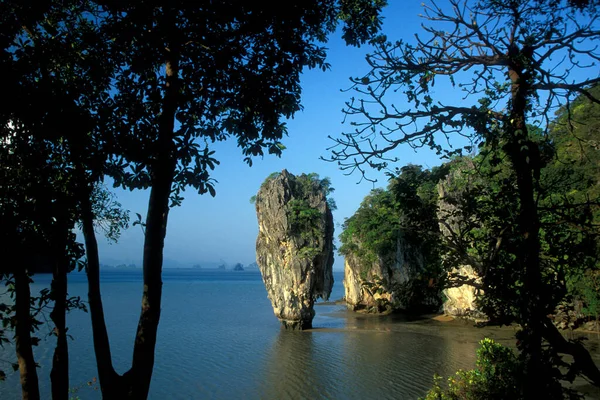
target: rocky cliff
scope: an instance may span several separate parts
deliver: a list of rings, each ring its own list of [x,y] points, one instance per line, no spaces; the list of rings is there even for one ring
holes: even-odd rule
[[[401,233],[397,240],[394,254],[380,255],[376,261],[367,264],[354,254],[346,254],[345,261],[345,275],[344,280],[346,305],[351,309],[357,311],[362,310],[373,313],[385,313],[408,308],[410,300],[410,288],[418,277],[424,266],[423,254],[418,247]],[[359,248],[361,243],[356,243]]]
[[[443,306],[444,314],[452,316],[480,320],[488,318],[478,308],[476,304],[477,297],[484,292],[479,288],[482,283],[477,271],[472,265],[459,265],[448,271],[448,281],[451,286],[443,290],[445,300]],[[438,192],[438,219],[440,223],[440,230],[445,239],[451,241],[455,238],[462,237],[462,230],[469,229],[458,214],[458,205],[461,201],[462,190],[469,185],[468,178],[464,173],[464,169],[475,168],[472,164],[468,163],[448,174],[445,179],[439,182],[437,186]],[[453,281],[473,282],[470,284],[452,284]]]
[[[333,284],[333,234],[334,228],[332,214],[326,198],[326,189],[316,175],[301,175],[297,177],[284,170],[279,174],[272,175],[262,184],[255,201],[259,230],[256,247],[257,263],[275,314],[286,329],[311,329],[314,315],[313,304],[318,297],[328,300]]]
[[[450,287],[443,290],[444,295],[446,299],[443,304],[443,311],[446,315],[465,318],[478,321],[487,319],[486,315],[479,310],[476,304],[477,298],[484,291],[478,288],[483,284],[480,277],[471,265],[463,265],[459,267],[451,270],[450,275],[459,277],[463,280],[473,282],[473,284],[463,284]]]

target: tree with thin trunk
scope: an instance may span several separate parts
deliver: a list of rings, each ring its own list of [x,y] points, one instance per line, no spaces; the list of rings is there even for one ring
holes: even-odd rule
[[[147,398],[150,387],[160,314],[162,290],[162,258],[169,208],[181,204],[183,189],[191,186],[200,193],[216,194],[210,172],[218,164],[211,146],[214,142],[235,138],[246,162],[251,165],[253,157],[266,153],[280,155],[284,147],[280,141],[287,132],[284,120],[300,110],[300,75],[304,68],[327,68],[325,47],[319,46],[336,27],[339,20],[344,21],[343,36],[348,44],[359,45],[376,32],[380,25],[379,12],[385,0],[359,0],[345,1],[325,0],[295,1],[278,4],[234,0],[197,4],[181,1],[146,1],[141,7],[138,1],[97,1],[103,11],[98,14],[102,33],[111,47],[106,60],[119,68],[113,77],[114,85],[104,98],[106,106],[97,113],[100,117],[94,131],[108,157],[105,171],[114,179],[115,185],[131,189],[150,189],[148,211],[145,220],[143,260],[143,293],[131,368],[121,376],[114,369],[101,299],[98,249],[93,226],[94,211],[82,195],[82,229],[85,239],[89,288],[89,301],[100,386],[105,398]]]
[[[15,336],[19,361],[24,360],[34,365],[32,349],[24,350],[34,342],[20,337],[35,328],[35,320],[26,307],[23,292],[29,293],[29,274],[35,272],[34,261],[26,254],[40,254],[52,264],[53,279],[49,290],[44,290],[36,300],[36,307],[31,310],[34,315],[53,303],[50,318],[54,325],[52,332],[57,341],[52,360],[51,378],[53,399],[67,399],[69,395],[69,366],[66,313],[70,308],[83,306],[78,299],[68,297],[67,274],[80,264],[83,248],[75,239],[74,229],[79,217],[79,195],[91,195],[91,191],[81,189],[95,186],[102,173],[97,157],[98,150],[91,141],[92,116],[97,112],[98,95],[106,90],[109,77],[106,65],[93,58],[103,51],[92,16],[90,2],[38,2],[27,4],[20,2],[7,1],[2,3],[0,10],[2,17],[0,68],[6,78],[11,100],[0,112],[0,131],[2,142],[2,202],[0,206],[3,216],[2,233],[7,236],[12,259],[27,259],[22,269],[15,269],[15,262],[6,277],[14,277],[17,302]],[[39,397],[36,368],[21,368],[24,397]],[[21,353],[32,357],[20,357]]]
[[[343,169],[365,174],[368,167],[381,170],[397,160],[393,153],[402,143],[414,148],[429,147],[446,156],[460,154],[462,150],[443,147],[442,143],[457,137],[468,138],[471,146],[476,143],[500,149],[507,155],[515,176],[519,207],[518,226],[519,242],[511,268],[523,272],[523,289],[518,296],[519,308],[517,321],[522,327],[519,346],[527,362],[527,379],[526,398],[534,398],[549,389],[543,357],[543,340],[547,341],[554,350],[574,356],[574,370],[580,371],[596,385],[600,387],[600,372],[583,346],[564,339],[547,317],[549,311],[540,258],[540,221],[537,203],[541,162],[538,142],[533,139],[529,124],[547,130],[553,114],[561,105],[568,107],[576,95],[582,95],[594,102],[600,102],[588,89],[600,81],[597,64],[600,56],[596,43],[600,38],[596,2],[578,2],[577,7],[566,1],[490,0],[452,0],[442,6],[434,2],[424,6],[423,18],[429,23],[411,42],[390,42],[383,36],[376,42],[374,51],[366,58],[372,70],[362,77],[352,79],[352,88],[357,96],[347,103],[346,119],[351,121],[353,130],[335,138],[332,160],[339,162]],[[461,98],[449,103],[435,98],[443,90],[461,93]],[[405,101],[397,97],[399,93],[405,94]]]

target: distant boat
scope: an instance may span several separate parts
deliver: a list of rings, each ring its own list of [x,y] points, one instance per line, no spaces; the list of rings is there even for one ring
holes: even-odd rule
[[[224,264],[220,264],[222,265],[219,265],[218,269],[223,270],[224,270],[226,269],[226,265]]]

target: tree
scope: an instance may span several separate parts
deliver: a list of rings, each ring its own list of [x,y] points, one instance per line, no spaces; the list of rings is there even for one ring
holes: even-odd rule
[[[68,398],[69,388],[66,311],[82,304],[67,297],[67,273],[77,266],[81,267],[82,246],[75,241],[74,227],[81,214],[81,195],[100,212],[109,236],[116,238],[118,230],[128,223],[118,205],[107,203],[106,192],[99,189],[97,183],[103,172],[98,167],[98,149],[92,139],[93,120],[97,115],[98,94],[107,89],[109,75],[97,56],[104,53],[93,21],[89,2],[39,2],[27,5],[9,1],[1,3],[2,29],[0,33],[2,48],[0,67],[10,86],[11,102],[1,111],[0,128],[2,134],[3,184],[2,213],[8,223],[1,226],[11,242],[11,252],[19,256],[40,253],[51,256],[53,277],[50,291],[44,291],[39,299],[39,307],[49,301],[55,303],[50,316],[54,324],[53,334],[57,337],[51,372],[52,398]],[[14,277],[17,302],[15,334],[24,398],[38,398],[37,379],[31,347],[32,340],[26,339],[36,322],[29,312],[29,273],[34,272],[29,259],[23,267],[17,266],[8,272]]]
[[[102,11],[98,15],[104,37],[112,45],[106,62],[119,66],[114,78],[115,84],[107,99],[108,107],[101,111],[101,139],[106,145],[110,160],[107,170],[117,186],[133,189],[150,189],[148,212],[146,217],[143,268],[144,291],[131,369],[121,376],[114,370],[100,296],[98,252],[89,205],[82,207],[84,233],[88,263],[89,299],[94,336],[94,345],[102,392],[105,397],[147,398],[153,368],[157,329],[160,317],[162,256],[169,208],[181,203],[183,189],[191,186],[200,193],[216,194],[210,172],[218,163],[209,147],[212,142],[235,138],[247,162],[251,164],[253,156],[262,156],[264,152],[279,155],[284,147],[279,142],[287,132],[283,118],[289,118],[300,109],[300,73],[306,67],[327,69],[326,50],[315,43],[325,41],[340,19],[345,23],[343,36],[349,44],[360,45],[380,27],[378,15],[384,0],[358,0],[337,2],[332,0],[296,1],[282,5],[232,0],[200,5],[179,1],[146,1],[141,7],[139,2],[98,1]]]
[[[459,153],[463,150],[444,150],[439,139],[461,135],[505,152],[515,176],[519,204],[517,223],[519,242],[515,249],[512,270],[523,271],[523,288],[519,297],[519,322],[523,328],[520,344],[523,357],[527,358],[527,398],[534,398],[546,389],[542,359],[542,338],[546,339],[556,351],[573,355],[576,367],[600,387],[600,373],[582,345],[565,340],[547,318],[546,288],[542,282],[540,255],[540,217],[536,202],[540,173],[540,149],[528,127],[528,122],[547,130],[552,111],[561,104],[568,105],[578,93],[595,102],[600,102],[588,89],[600,80],[590,69],[600,60],[600,52],[590,43],[600,37],[597,27],[598,9],[592,5],[582,11],[562,1],[548,2],[519,0],[501,1],[492,0],[472,1],[451,0],[447,10],[434,3],[425,7],[425,19],[434,25],[423,27],[426,37],[416,35],[414,44],[387,41],[383,36],[376,44],[374,52],[366,58],[372,70],[366,76],[352,79],[354,91],[363,98],[347,102],[346,114],[355,129],[335,139],[338,147],[333,150],[333,160],[340,162],[343,168],[364,171],[366,166],[382,169],[396,159],[389,154],[401,144],[417,147],[427,146],[447,155]],[[445,104],[434,99],[433,86],[444,79],[451,88],[460,89],[471,104]],[[389,99],[399,90],[409,103],[405,109]]]

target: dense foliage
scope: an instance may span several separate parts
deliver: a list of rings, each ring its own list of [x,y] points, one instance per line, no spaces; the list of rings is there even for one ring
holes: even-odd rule
[[[441,279],[438,289],[464,284],[475,284],[451,272],[461,265],[471,265],[482,279],[478,307],[493,321],[503,323],[519,322],[520,296],[523,290],[524,272],[515,263],[522,240],[517,231],[519,201],[515,176],[505,152],[482,145],[477,155],[457,157],[431,172],[412,166],[404,167],[399,175],[391,178],[388,190],[378,189],[371,192],[354,215],[346,221],[341,238],[343,245],[340,250],[343,254],[358,257],[366,270],[375,262],[392,262],[400,232],[427,247],[425,270],[440,271],[440,261],[447,279]],[[567,107],[560,110],[547,136],[538,131],[534,137],[539,145],[541,168],[537,194],[541,225],[541,265],[545,313],[552,314],[558,305],[566,302],[574,305],[582,321],[589,317],[597,319],[600,311],[600,258],[598,221],[600,200],[598,196],[598,160],[600,153],[595,134],[600,126],[600,106],[580,96],[571,106],[571,122],[567,121]],[[471,392],[463,387],[467,382],[484,378],[478,371],[461,372],[450,387],[454,394],[446,393],[440,398],[493,398],[487,381],[477,381]],[[544,352],[548,369],[560,359],[551,347]],[[574,135],[564,129],[564,123],[576,124]],[[555,383],[547,382],[550,393]],[[548,376],[556,376],[557,372],[548,371]]]

